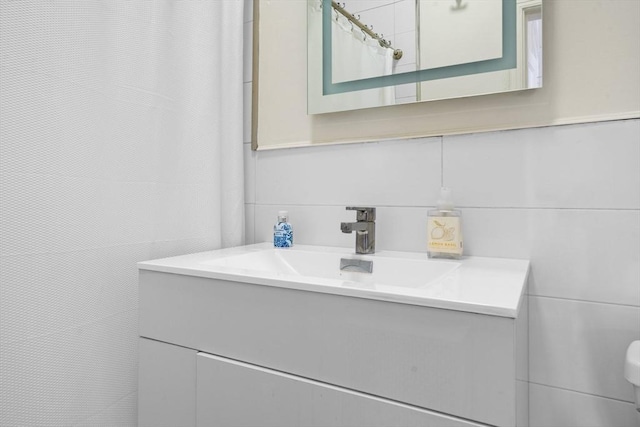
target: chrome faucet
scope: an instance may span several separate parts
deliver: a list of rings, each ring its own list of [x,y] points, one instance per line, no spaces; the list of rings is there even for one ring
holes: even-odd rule
[[[346,207],[347,210],[355,210],[357,213],[357,222],[349,223],[341,222],[341,231],[344,233],[349,233],[356,232],[356,254],[371,254],[375,253],[375,230],[376,208],[372,207]]]

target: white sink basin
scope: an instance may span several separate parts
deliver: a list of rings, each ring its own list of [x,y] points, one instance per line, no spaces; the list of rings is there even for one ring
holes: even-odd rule
[[[436,261],[432,260],[391,257],[384,253],[380,255],[357,255],[335,250],[337,248],[323,248],[324,250],[312,247],[304,247],[300,249],[296,248],[282,249],[271,248],[259,251],[202,262],[206,265],[221,267],[228,269],[238,269],[269,273],[282,276],[290,276],[336,280],[343,281],[342,286],[357,286],[362,285],[372,289],[385,289],[389,287],[418,288],[426,286],[431,282],[461,266],[459,262]],[[340,259],[355,259],[373,262],[373,268],[371,273],[340,271]]]
[[[524,260],[517,260],[469,257],[456,261],[427,259],[427,254],[384,251],[371,255],[356,255],[351,249],[300,245],[290,248],[273,248],[270,242],[139,263],[140,269],[203,277],[316,292],[320,292],[486,314],[516,318],[524,291],[530,262]],[[340,271],[340,262],[342,258],[373,261],[372,273]]]

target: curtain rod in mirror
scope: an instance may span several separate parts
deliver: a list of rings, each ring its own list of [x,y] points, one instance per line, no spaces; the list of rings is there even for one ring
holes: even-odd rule
[[[383,38],[378,33],[374,33],[367,25],[363,24],[352,14],[347,11],[344,6],[340,6],[340,4],[332,0],[332,8],[345,17],[351,24],[355,25],[363,31],[367,35],[371,37],[372,39],[377,40],[382,47],[387,48],[393,49],[393,57],[396,61],[402,58],[403,53],[401,49],[394,49],[390,41],[388,41]]]

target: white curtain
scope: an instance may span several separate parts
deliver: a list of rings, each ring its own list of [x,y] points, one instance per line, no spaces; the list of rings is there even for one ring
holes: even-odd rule
[[[527,74],[527,88],[533,88],[542,87],[543,74],[542,37],[542,20],[541,13],[531,13],[526,15],[526,24],[527,50],[526,54]]]
[[[355,26],[353,31],[350,23],[344,18],[335,19],[335,12],[332,12],[332,79],[333,83],[383,76],[392,74],[393,58],[393,50],[388,48],[382,48],[379,43],[369,37],[364,37],[363,33]],[[314,103],[316,112],[325,112],[367,108],[395,104],[395,90],[392,86],[328,95],[322,95],[322,11],[317,1],[309,1],[308,29],[309,35],[308,80],[308,94],[310,101]]]
[[[393,53],[391,49],[382,47],[377,41],[367,36],[358,28],[350,24],[347,19],[341,16],[337,19],[332,19],[332,42],[333,82],[335,83],[388,75],[392,74]],[[393,92],[388,88],[380,92],[381,97],[389,96]]]
[[[245,238],[244,233],[245,229],[244,210],[243,122],[243,45],[243,0],[218,0],[204,3],[215,3],[209,7],[218,9],[212,26],[218,29],[219,36],[214,40],[216,48],[212,53],[214,60],[211,71],[213,80],[218,83],[220,91],[211,95],[212,102],[219,108],[220,119],[216,143],[221,145],[221,154],[219,158],[221,183],[220,190],[222,194],[221,203],[221,247],[230,247],[244,244]]]
[[[164,0],[157,2],[154,8],[159,20],[152,20],[147,37],[152,41],[153,51],[148,53],[158,60],[154,90],[168,97],[173,104],[171,115],[162,114],[161,131],[157,134],[164,144],[172,144],[171,137],[189,137],[184,149],[188,150],[191,144],[204,144],[209,146],[213,157],[204,163],[209,170],[213,194],[213,219],[220,241],[214,246],[229,247],[244,243],[243,107],[242,85],[243,81],[243,0]]]
[[[338,19],[332,19],[332,79],[334,83],[384,76],[392,74],[393,58],[393,50],[389,48],[384,48],[375,40],[366,35],[358,28],[354,26],[343,16],[339,15]],[[361,99],[361,102],[373,102],[377,105],[389,105],[394,103],[394,90],[392,85],[380,88],[356,92],[350,96]]]
[[[244,223],[242,114],[243,0],[0,0],[0,426],[86,426],[133,427],[137,426],[138,261],[242,244]]]

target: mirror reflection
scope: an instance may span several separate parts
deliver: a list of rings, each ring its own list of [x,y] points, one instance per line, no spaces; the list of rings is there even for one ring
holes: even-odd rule
[[[468,96],[542,87],[542,25],[541,0],[347,0],[340,2],[329,0],[308,0],[308,31],[309,53],[308,58],[309,114]]]

